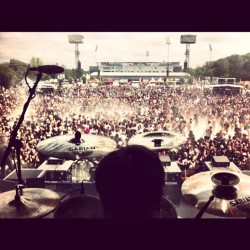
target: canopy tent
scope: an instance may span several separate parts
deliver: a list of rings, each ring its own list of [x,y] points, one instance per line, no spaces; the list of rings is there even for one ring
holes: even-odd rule
[[[157,83],[163,83],[164,82],[161,77],[157,80]]]
[[[153,83],[157,82],[156,81],[153,76],[152,79],[148,82]]]

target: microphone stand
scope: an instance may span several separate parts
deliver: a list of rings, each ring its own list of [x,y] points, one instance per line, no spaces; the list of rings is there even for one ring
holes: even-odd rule
[[[25,104],[24,105],[21,115],[17,124],[12,131],[10,135],[10,139],[1,163],[1,174],[0,178],[3,179],[4,179],[5,175],[5,163],[10,152],[12,147],[16,146],[15,145],[17,134],[18,131],[24,119],[25,114],[30,102],[35,96],[35,91],[39,82],[40,81],[42,77],[42,73],[40,71],[37,75],[36,81],[35,82],[32,88],[29,88],[29,92],[30,92],[29,96]],[[20,165],[18,171],[19,181],[21,181],[21,172]],[[29,71],[30,70],[28,70],[25,76],[25,81],[26,79],[26,77]]]
[[[24,195],[23,194],[24,182],[22,179],[21,172],[21,151],[20,151],[23,145],[21,141],[15,138],[13,147],[16,149],[17,161],[18,169],[17,167],[18,184],[16,184],[15,189],[16,190],[15,201],[20,201],[20,196]]]

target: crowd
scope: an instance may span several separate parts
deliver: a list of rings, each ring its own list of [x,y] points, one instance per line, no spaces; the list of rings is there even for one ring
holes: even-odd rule
[[[131,86],[107,86],[93,87],[86,85],[75,85],[69,88],[63,88],[55,92],[37,94],[30,104],[26,113],[25,118],[18,132],[18,138],[22,141],[21,158],[22,166],[35,168],[39,166],[42,162],[36,147],[39,142],[56,135],[73,134],[78,130],[82,133],[102,135],[116,140],[118,148],[126,146],[128,142],[134,135],[145,132],[170,130],[184,135],[187,139],[186,143],[176,148],[164,150],[158,154],[168,154],[172,161],[177,161],[178,165],[190,175],[204,168],[205,161],[210,161],[213,155],[225,155],[242,170],[250,170],[250,115],[249,96],[245,95],[212,95],[195,86],[183,86],[176,88],[161,86],[132,88]],[[16,86],[9,89],[0,88],[0,136],[2,145],[8,143],[10,133],[16,124],[22,111],[23,106],[27,99],[28,94],[22,86]]]

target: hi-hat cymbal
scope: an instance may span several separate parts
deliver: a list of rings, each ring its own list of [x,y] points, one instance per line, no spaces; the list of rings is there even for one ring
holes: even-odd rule
[[[206,171],[194,175],[185,180],[182,185],[182,192],[184,199],[188,201],[192,205],[197,208],[201,210],[211,197],[213,198],[204,212],[214,215],[224,217],[250,217],[250,177],[244,174],[233,172],[220,172]]]
[[[141,145],[146,147],[152,150],[160,150],[165,149],[176,148],[182,144],[186,143],[186,139],[183,135],[170,131],[151,131],[153,132],[149,132],[138,134],[134,136],[128,141],[128,145]]]
[[[39,142],[37,146],[38,151],[46,156],[58,158],[68,160],[73,160],[91,158],[96,158],[104,156],[108,153],[116,149],[117,144],[113,139],[102,136],[89,134],[84,134],[81,139],[79,143],[75,143],[71,142],[75,135],[70,135],[66,134],[68,135],[63,135],[52,137],[43,141]]]
[[[15,190],[6,192],[0,194],[0,218],[15,218],[13,219],[22,218],[39,218],[46,215],[52,211],[59,203],[60,199],[59,195],[55,192],[50,190],[39,188],[23,188],[23,194],[16,200],[15,198],[16,192]]]

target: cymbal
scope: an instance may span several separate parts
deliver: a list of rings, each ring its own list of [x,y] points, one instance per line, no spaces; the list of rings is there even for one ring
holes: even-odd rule
[[[175,148],[186,142],[186,138],[182,135],[171,131],[151,131],[153,132],[149,132],[138,134],[134,136],[128,141],[128,145],[141,145],[146,147],[152,150],[157,150]]]
[[[83,135],[80,143],[72,143],[71,141],[74,137],[74,135],[70,135],[65,135],[55,136],[45,140],[38,143],[37,147],[38,151],[46,156],[58,158],[68,160],[73,160],[91,158],[96,158],[104,156],[108,153],[116,149],[117,145],[116,141],[110,138],[102,136],[89,134],[85,134]]]
[[[39,188],[23,188],[23,195],[21,195],[19,200],[15,200],[16,190],[8,191],[0,194],[0,218],[38,218],[48,214],[58,205],[60,199],[59,195],[55,192],[50,190]]]
[[[214,215],[224,217],[250,217],[250,177],[244,174],[234,172],[230,171],[226,172],[214,171],[205,171],[193,175],[184,181],[181,189],[184,199],[192,205],[198,209],[202,209],[211,197],[213,198],[204,212]]]
[[[62,219],[64,218],[68,219],[83,218],[104,218],[104,214],[102,205],[100,199],[97,197],[92,195],[88,195],[84,194],[84,195],[72,197],[64,201],[59,205],[55,211],[54,216],[54,218],[58,219]]]

